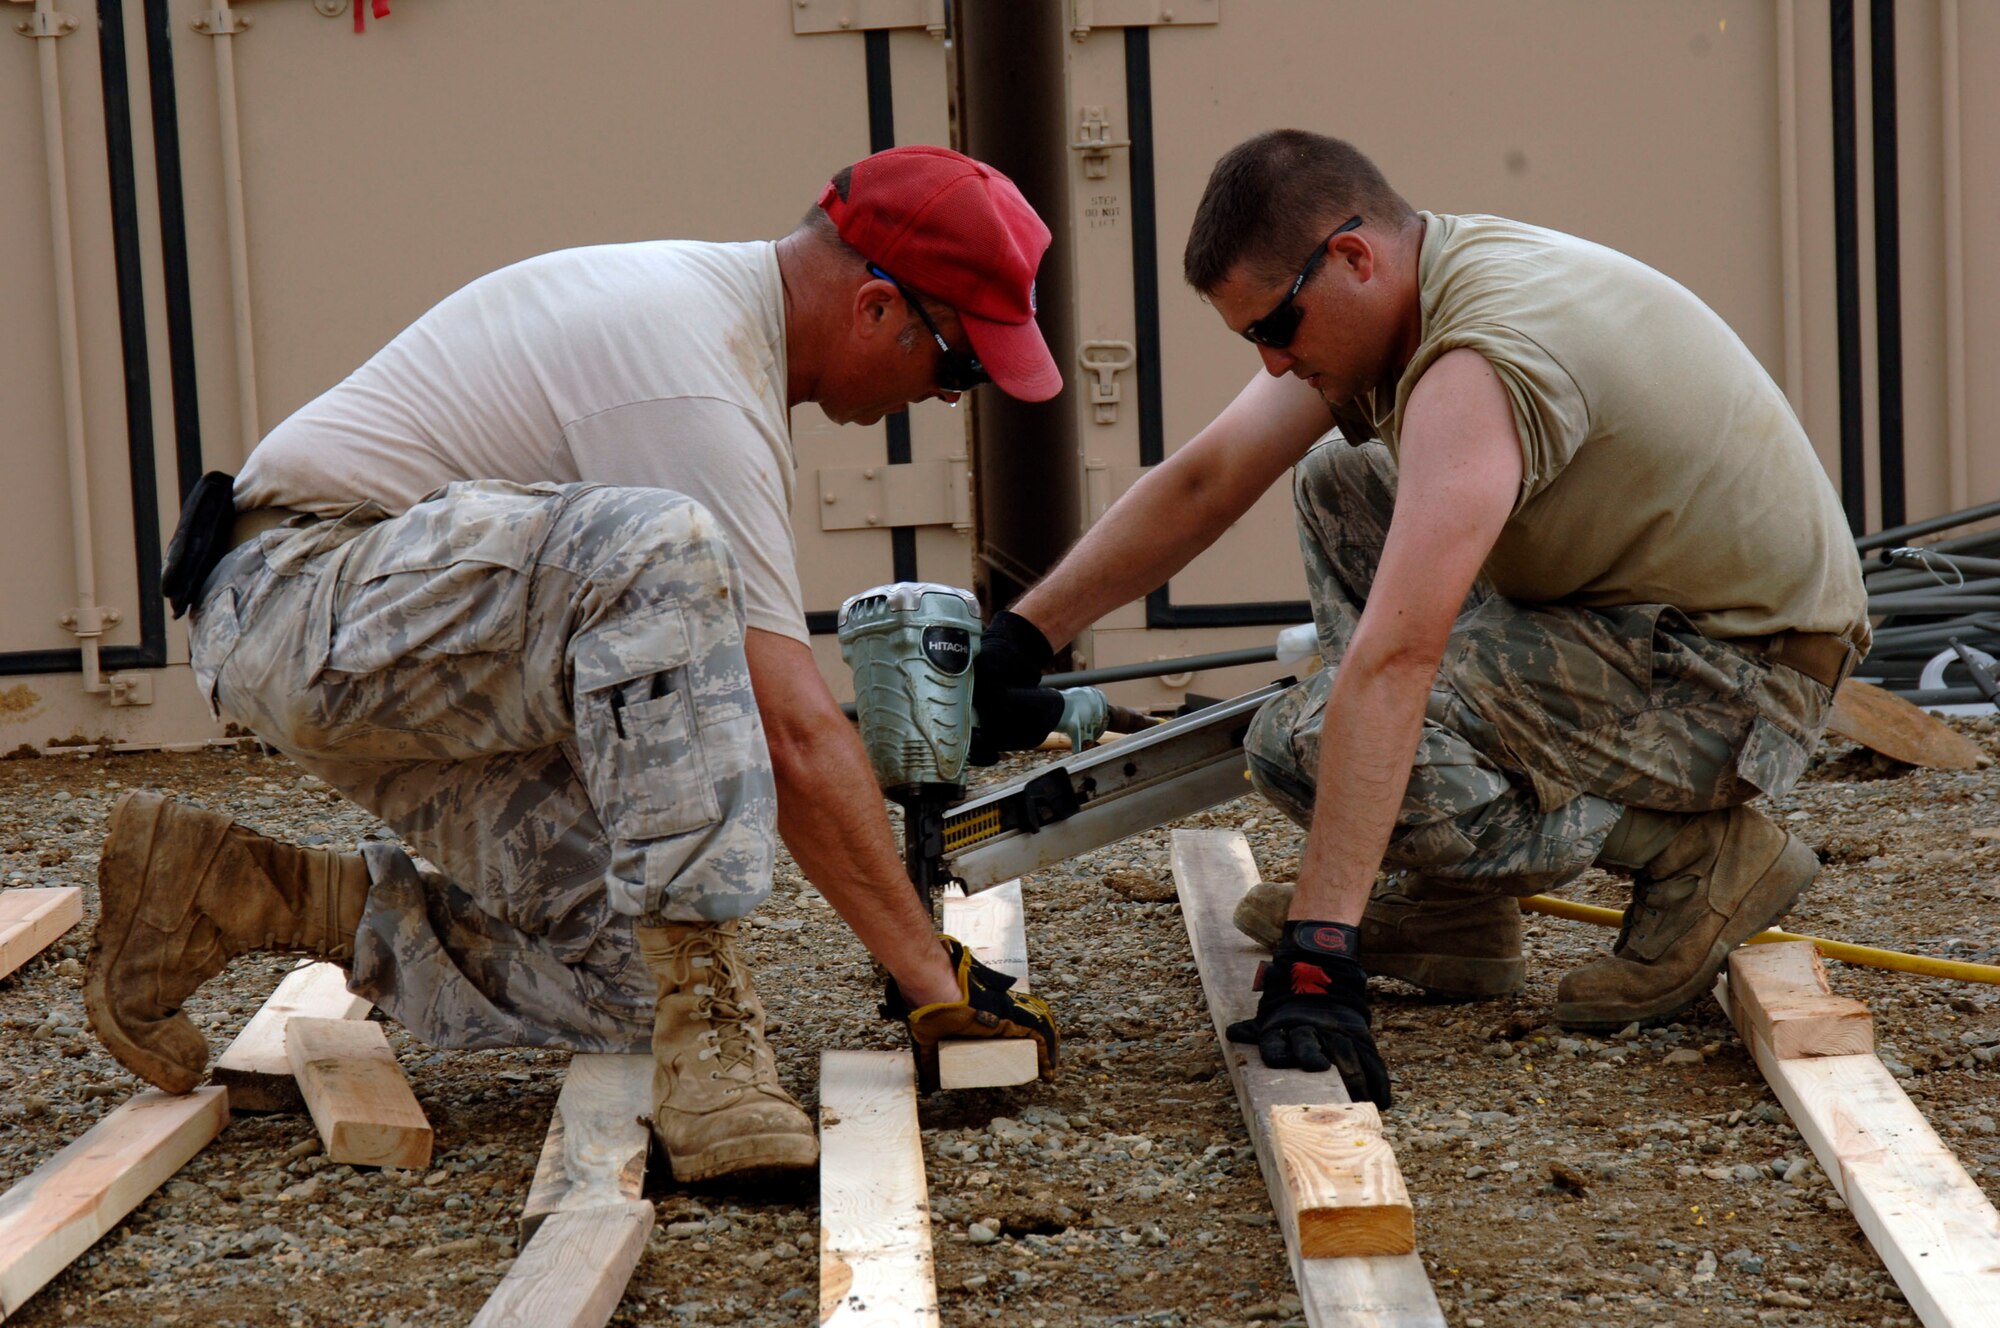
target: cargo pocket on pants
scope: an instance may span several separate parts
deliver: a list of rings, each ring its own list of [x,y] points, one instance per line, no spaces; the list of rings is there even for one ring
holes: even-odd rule
[[[716,823],[722,817],[689,686],[692,652],[686,626],[678,607],[662,606],[646,610],[643,616],[604,625],[577,639],[572,646],[577,739],[586,783],[608,835],[616,841],[645,842],[690,832]]]

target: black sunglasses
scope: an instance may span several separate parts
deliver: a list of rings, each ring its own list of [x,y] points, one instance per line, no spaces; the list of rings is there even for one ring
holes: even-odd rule
[[[889,281],[916,312],[930,332],[941,351],[935,378],[936,386],[943,392],[961,394],[993,381],[975,354],[951,347],[919,299],[893,276],[874,264],[869,264],[868,271],[878,278]]]
[[[1364,219],[1359,214],[1343,223],[1323,239],[1299,272],[1286,295],[1266,314],[1248,324],[1241,334],[1251,342],[1275,349],[1286,349],[1294,338],[1304,311],[1295,305],[1295,299],[1312,273],[1326,255],[1328,245],[1332,239],[1361,225]]]

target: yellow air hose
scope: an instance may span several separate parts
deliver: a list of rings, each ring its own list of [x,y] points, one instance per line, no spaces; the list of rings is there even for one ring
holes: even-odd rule
[[[1854,965],[1964,981],[2000,985],[2000,966],[1934,958],[1790,933],[1773,928],[1751,937],[1747,943],[1756,944],[1801,941],[1811,942],[1823,956]],[[1624,918],[1621,911],[1540,895],[1519,898],[1522,911],[1538,913],[1617,928]]]

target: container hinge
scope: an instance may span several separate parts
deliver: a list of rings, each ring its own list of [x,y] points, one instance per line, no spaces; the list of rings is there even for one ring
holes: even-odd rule
[[[946,0],[795,0],[792,18],[794,35],[890,29],[923,28],[933,39],[948,36]]]
[[[1110,122],[1104,106],[1087,105],[1080,108],[1081,127],[1078,138],[1070,144],[1070,149],[1079,153],[1086,178],[1103,179],[1109,175],[1110,152],[1114,149],[1125,149],[1131,146],[1130,139],[1111,139],[1110,134]]]
[[[840,468],[821,468],[815,473],[819,493],[820,528],[825,531],[947,525],[960,530],[970,530],[971,519],[966,460],[962,455],[945,460]]]
[[[225,5],[202,13],[191,22],[195,31],[214,37],[239,35],[251,25],[252,19]]]
[[[1078,42],[1086,41],[1094,28],[1215,25],[1219,20],[1220,0],[1071,0],[1071,35]]]
[[[16,25],[18,33],[31,38],[60,38],[76,30],[78,26],[78,19],[73,15],[59,11],[36,9],[24,20]]]
[[[1136,349],[1132,342],[1109,340],[1084,342],[1079,351],[1079,364],[1096,377],[1090,388],[1090,400],[1093,406],[1096,424],[1107,425],[1116,423],[1122,394],[1115,375],[1130,368],[1136,363]]]

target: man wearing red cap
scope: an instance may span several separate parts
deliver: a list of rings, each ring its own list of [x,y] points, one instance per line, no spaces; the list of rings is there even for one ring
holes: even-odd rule
[[[99,868],[102,910],[85,986],[92,1027],[124,1065],[171,1092],[195,1086],[208,1049],[179,1006],[235,954],[299,949],[347,963],[351,985],[432,1045],[654,1052],[655,1131],[682,1181],[811,1167],[818,1156],[813,1125],[779,1083],[735,927],[770,892],[775,828],[808,876],[884,966],[927,1074],[940,1036],[1031,1036],[1052,1072],[1058,1041],[1047,1007],[939,938],[905,875],[861,745],[822,682],[808,647],[789,518],[794,474],[789,409],[813,401],[837,422],[863,422],[988,382],[1027,400],[1054,396],[1062,379],[1033,321],[1034,275],[1050,234],[1005,176],[944,148],[881,152],[840,173],[795,232],[774,243],[645,242],[553,252],[482,277],[433,308],[346,379],[271,431],[237,477],[211,476],[183,513],[164,582],[177,611],[191,607],[191,664],[209,703],[390,824],[424,861],[385,841],[352,853],[279,844],[213,813],[143,791],[115,810]]]

